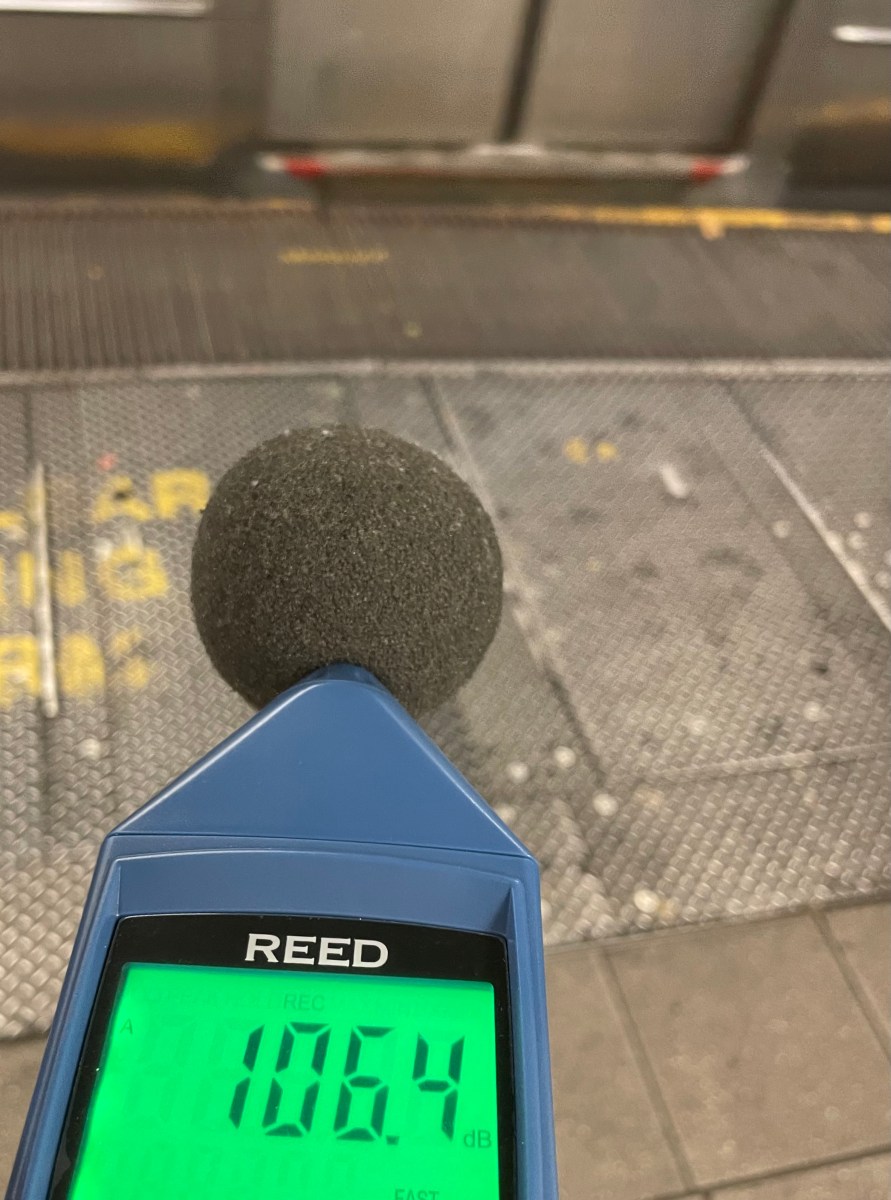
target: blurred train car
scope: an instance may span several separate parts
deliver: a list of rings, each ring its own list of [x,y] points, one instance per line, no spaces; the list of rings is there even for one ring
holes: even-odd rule
[[[291,169],[296,174],[404,172],[703,180],[733,177],[736,199],[769,204],[798,193],[842,195],[870,203],[891,183],[891,15],[884,0],[457,0],[121,0],[0,0],[0,165],[8,175],[24,165],[59,164],[125,164],[140,168],[216,169],[223,176],[249,161]]]

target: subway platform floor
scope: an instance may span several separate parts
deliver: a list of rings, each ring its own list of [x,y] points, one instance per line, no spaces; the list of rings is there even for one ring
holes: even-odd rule
[[[887,1193],[888,912],[887,685],[891,535],[888,508],[887,238],[876,230],[756,229],[609,227],[567,212],[528,219],[310,211],[201,204],[0,206],[0,240],[7,238],[0,413],[0,1095],[0,1179],[4,1179],[100,835],[248,715],[206,665],[189,619],[186,582],[196,516],[215,477],[248,446],[293,424],[344,421],[385,426],[444,455],[479,491],[499,527],[507,567],[505,621],[476,679],[427,723],[432,735],[542,861],[563,1200],[712,1196],[732,1200],[868,1200]],[[35,536],[49,548],[59,714],[51,716],[33,671]],[[25,497],[41,480],[46,505],[42,529]]]

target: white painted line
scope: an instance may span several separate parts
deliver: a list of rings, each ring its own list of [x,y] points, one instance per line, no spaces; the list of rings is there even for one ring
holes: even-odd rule
[[[34,622],[39,658],[39,680],[41,708],[45,717],[51,720],[59,714],[59,696],[56,666],[50,576],[45,474],[43,464],[37,461],[31,474],[27,509],[31,527],[34,564]]]
[[[845,541],[839,534],[828,527],[819,510],[801,489],[780,461],[768,450],[762,446],[761,454],[819,536],[887,629],[891,630],[891,609],[884,597],[879,594],[873,586],[862,564],[847,552]]]
[[[662,377],[732,379],[791,377],[849,377],[885,379],[891,377],[891,362],[884,359],[615,359],[473,359],[465,360],[365,358],[242,363],[200,363],[130,367],[0,372],[0,387],[80,385],[127,381],[281,378],[339,374],[349,377],[434,375],[443,377],[472,378],[482,375],[501,374],[523,377],[560,376],[571,378],[588,375],[651,378]]]

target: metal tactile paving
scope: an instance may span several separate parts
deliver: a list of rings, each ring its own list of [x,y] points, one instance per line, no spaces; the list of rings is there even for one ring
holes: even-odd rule
[[[835,549],[886,602],[891,601],[891,514],[888,503],[887,477],[891,460],[891,432],[887,378],[784,381],[738,381],[732,390],[760,436],[816,510]]]
[[[30,607],[14,603],[22,557],[31,553],[27,526],[22,515],[30,462],[28,427],[29,416],[25,396],[8,390],[0,396],[0,544],[0,742],[0,1034],[14,1035],[31,1027],[35,1021],[45,1025],[49,1013],[45,996],[51,1006],[76,918],[74,897],[82,894],[81,880],[76,881],[73,895],[68,879],[62,895],[52,895],[52,868],[46,871],[42,851],[44,842],[42,721],[34,704],[17,699],[28,667],[27,654],[34,635]],[[62,941],[53,940],[52,929],[61,917],[64,927]],[[44,945],[48,945],[48,974],[39,974]],[[51,895],[48,912],[43,897]]]
[[[466,432],[468,446],[516,550],[516,566],[547,626],[540,630],[588,735],[615,783],[625,791],[642,777],[684,777],[706,770],[769,767],[791,756],[875,745],[887,739],[885,692],[887,653],[875,655],[870,668],[854,660],[785,560],[782,541],[773,536],[725,466],[723,448],[737,421],[726,387],[716,381],[573,374],[556,380],[481,372],[471,379],[442,377],[436,386]],[[875,488],[886,486],[875,456]]]
[[[51,553],[59,576],[63,552],[82,556],[86,589],[70,575],[53,608],[63,708],[52,718],[25,696],[0,715],[0,1036],[41,1029],[49,1022],[96,847],[104,831],[245,719],[247,709],[213,676],[189,618],[186,583],[196,514],[188,508],[158,516],[157,471],[198,470],[213,478],[252,444],[293,424],[344,420],[383,425],[444,455],[483,492],[502,530],[510,597],[501,631],[476,678],[428,722],[432,735],[542,860],[546,935],[552,943],[701,919],[743,916],[882,889],[888,882],[886,633],[812,529],[762,461],[762,445],[740,410],[750,383],[676,370],[358,368],[249,377],[231,375],[42,386],[0,396],[2,505],[20,510],[28,463],[41,462],[47,474]],[[29,632],[31,619],[7,570],[3,632]],[[804,478],[810,461],[794,426],[773,450]],[[855,464],[876,512],[885,482],[876,454]],[[758,386],[771,388],[771,412],[806,385],[762,372]],[[128,511],[103,521],[95,497],[112,489]],[[136,558],[109,589],[106,565],[121,554]],[[865,380],[838,373],[833,385],[855,394]],[[19,550],[1,530],[6,567]],[[774,509],[789,526],[780,537],[772,526]],[[141,575],[148,553],[157,570]]]
[[[2,817],[4,830],[21,850],[40,844],[41,828],[37,815],[40,811],[41,779],[41,729],[34,706],[16,705],[23,674],[28,671],[27,648],[33,635],[32,610],[28,605],[15,604],[16,579],[25,561],[30,562],[31,550],[28,526],[23,512],[30,464],[28,445],[28,414],[25,397],[17,392],[7,391],[0,401],[0,543],[3,553],[0,562],[0,635],[4,644],[2,682],[0,686],[0,783],[2,787]],[[8,949],[4,932],[0,926],[0,955]]]

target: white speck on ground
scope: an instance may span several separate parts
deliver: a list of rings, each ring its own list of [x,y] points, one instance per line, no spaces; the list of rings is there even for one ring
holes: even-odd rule
[[[92,737],[88,737],[83,739],[78,745],[78,753],[80,757],[92,761],[97,761],[102,757],[103,751],[103,743],[97,739]]]
[[[509,779],[514,783],[521,784],[527,782],[530,776],[530,768],[525,762],[515,761],[508,764],[506,770]]]
[[[645,914],[655,914],[659,909],[661,902],[660,898],[657,893],[647,888],[639,888],[634,892],[633,900],[636,908],[641,912]]]
[[[663,486],[667,494],[674,499],[681,500],[687,500],[691,493],[691,488],[675,466],[669,462],[660,466],[659,471]]]
[[[576,764],[577,756],[575,752],[570,747],[562,746],[558,746],[553,753],[554,760],[558,767],[564,770],[570,769]]]
[[[594,797],[592,803],[594,809],[597,814],[604,817],[610,817],[616,814],[619,806],[617,801],[613,796],[606,792],[599,792]]]

